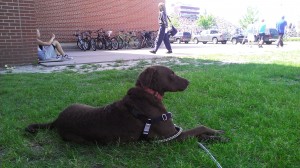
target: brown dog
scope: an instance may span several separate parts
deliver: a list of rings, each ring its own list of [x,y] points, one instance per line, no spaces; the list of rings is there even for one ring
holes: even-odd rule
[[[189,130],[183,132],[181,128],[174,125],[171,119],[172,115],[167,112],[162,102],[162,98],[165,92],[171,92],[182,91],[186,89],[189,83],[187,80],[178,76],[169,68],[162,66],[153,66],[145,69],[139,76],[135,86],[128,90],[127,94],[122,99],[104,107],[92,107],[87,105],[77,104],[71,105],[61,112],[57,119],[51,123],[43,124],[32,124],[27,127],[26,131],[33,133],[37,132],[37,129],[49,129],[56,128],[63,140],[76,142],[78,143],[95,142],[104,144],[112,142],[131,142],[141,140],[153,140],[168,141],[174,139],[179,140],[183,140],[189,137],[196,137],[200,140],[205,139],[215,139],[219,140],[220,136],[213,136],[216,134],[222,134],[223,130],[215,130],[202,126]]]

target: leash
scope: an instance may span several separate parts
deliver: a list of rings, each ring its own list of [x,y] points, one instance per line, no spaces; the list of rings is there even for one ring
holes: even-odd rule
[[[158,143],[167,142],[172,140],[176,138],[182,133],[183,129],[181,127],[175,126],[176,130],[178,130],[178,132],[174,135],[165,139],[153,141],[153,142]]]
[[[202,143],[198,142],[199,146],[207,153],[216,164],[218,168],[222,168],[222,167],[219,163],[210,152]]]

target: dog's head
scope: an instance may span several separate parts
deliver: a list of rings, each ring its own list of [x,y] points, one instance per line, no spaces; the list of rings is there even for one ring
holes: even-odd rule
[[[144,88],[146,87],[154,90],[158,92],[163,95],[164,91],[165,92],[171,91],[170,92],[182,91],[186,89],[189,83],[189,81],[183,78],[178,76],[170,69],[164,66],[153,66],[146,68],[139,76],[136,83],[136,86]]]

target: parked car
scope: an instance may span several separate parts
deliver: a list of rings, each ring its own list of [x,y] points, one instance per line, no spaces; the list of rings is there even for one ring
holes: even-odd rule
[[[245,41],[244,38],[248,37],[244,34],[246,34],[246,30],[245,32],[242,28],[236,28],[238,29],[234,29],[231,33],[230,38],[230,42],[231,40],[232,44],[243,43],[244,45]]]
[[[278,36],[279,36],[278,32],[276,28],[267,28],[265,32],[266,36],[265,34],[264,42],[267,44],[272,44],[272,42],[274,42],[278,40]],[[257,39],[258,41],[258,38]]]
[[[265,32],[265,36],[264,41],[265,44],[271,44],[277,40],[278,38],[278,31],[274,28],[267,28]],[[232,35],[232,36],[230,40],[233,43],[231,44],[235,44],[239,43],[244,44],[248,42],[247,35],[244,35],[244,33],[240,34],[238,34]],[[259,36],[257,35],[255,35],[255,42],[258,42],[259,40]]]
[[[191,39],[191,33],[187,32],[176,32],[178,33],[173,36],[171,36],[169,37],[170,43],[176,42],[179,43],[183,42],[188,43],[189,43],[189,42]]]
[[[245,41],[247,38],[247,36],[243,34],[235,34],[231,36],[230,40],[232,43],[233,44],[241,43],[245,44],[247,42]]]
[[[206,44],[208,42],[213,42],[214,44],[218,44],[216,43],[221,42],[222,44],[226,44],[228,40],[228,35],[226,33],[222,33],[217,30],[206,30],[202,31],[199,35],[195,35],[193,38],[193,41],[196,43],[203,42],[201,43]]]

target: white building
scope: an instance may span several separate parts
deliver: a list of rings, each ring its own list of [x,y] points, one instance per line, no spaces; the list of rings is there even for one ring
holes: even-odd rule
[[[200,8],[198,7],[187,5],[177,5],[174,8],[175,15],[176,14],[180,17],[182,17],[192,19],[198,19],[198,18],[200,14]]]

